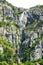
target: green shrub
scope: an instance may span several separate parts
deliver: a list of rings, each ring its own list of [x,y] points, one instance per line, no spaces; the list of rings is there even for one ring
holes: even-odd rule
[[[0,65],[10,65],[5,61],[1,62],[0,61]]]

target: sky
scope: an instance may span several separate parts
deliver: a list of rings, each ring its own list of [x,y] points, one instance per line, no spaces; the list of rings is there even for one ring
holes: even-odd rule
[[[30,9],[28,8],[38,5],[43,5],[43,0],[6,0],[10,3],[13,3],[11,4],[17,7],[21,7],[26,9]]]

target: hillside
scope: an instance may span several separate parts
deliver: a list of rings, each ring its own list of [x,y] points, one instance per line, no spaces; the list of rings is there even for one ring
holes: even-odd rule
[[[37,64],[42,65],[43,65],[43,5],[38,5],[27,10],[22,8],[18,8],[9,3],[5,0],[0,0],[0,65],[39,65]]]

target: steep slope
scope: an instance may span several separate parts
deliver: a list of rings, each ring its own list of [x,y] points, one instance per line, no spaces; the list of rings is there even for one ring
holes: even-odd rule
[[[18,61],[19,58],[18,58],[18,54],[19,54],[19,45],[20,45],[21,41],[20,41],[21,37],[20,36],[22,35],[20,34],[20,20],[19,20],[19,16],[21,16],[21,13],[24,11],[24,9],[15,7],[9,3],[6,0],[0,0],[0,50],[1,52],[0,52],[0,65],[1,63],[6,64],[8,63],[9,65],[13,65],[14,62],[16,62],[16,59]],[[5,62],[2,62],[5,61]],[[16,55],[17,54],[17,56]],[[10,60],[10,59],[12,59]],[[6,62],[8,62],[6,63]],[[15,59],[14,58],[15,58]],[[17,59],[16,58],[17,58]]]
[[[20,41],[21,38],[20,38],[20,26],[19,25],[20,25],[20,20],[19,20],[19,17],[23,11],[25,10],[21,8],[14,7],[14,6],[7,2],[6,0],[0,0],[0,37],[2,40],[6,40],[5,44],[7,41],[9,42],[8,44],[12,43],[13,46],[14,48],[13,49],[14,49],[14,52],[16,52],[17,49],[17,53],[19,53],[19,45],[21,42]],[[0,47],[2,46],[0,42]],[[3,43],[4,44],[4,42]],[[1,42],[1,41],[0,41]],[[0,48],[1,49],[1,48]]]
[[[5,59],[4,60],[7,61],[8,64],[11,60],[13,64],[14,61],[15,62],[18,62],[16,63],[20,62],[20,60],[23,62],[36,60],[40,58],[41,59],[42,58],[43,60],[43,5],[39,6],[41,5],[33,7],[27,10],[22,8],[19,8],[15,7],[9,3],[5,0],[0,0],[0,48],[2,48],[2,52],[4,47],[5,51],[4,49],[5,57]],[[12,56],[11,50],[8,49],[12,49],[14,50],[12,51],[14,55]],[[9,56],[9,51],[11,54],[10,59]],[[3,62],[3,57],[3,55],[1,58]],[[7,54],[8,58],[7,60],[6,56]],[[7,47],[7,52],[6,50]],[[11,65],[13,65],[11,64],[9,64]],[[10,48],[9,47],[10,45]]]
[[[42,53],[43,54],[42,50],[43,52],[42,48],[43,42],[43,5],[41,6],[37,6],[33,7],[28,10],[24,12],[24,17],[25,15],[26,20],[24,21],[24,18],[22,18],[23,23],[24,22],[26,21],[26,24],[24,30],[22,31],[22,35],[20,49],[20,56],[22,61],[35,60],[43,57]]]

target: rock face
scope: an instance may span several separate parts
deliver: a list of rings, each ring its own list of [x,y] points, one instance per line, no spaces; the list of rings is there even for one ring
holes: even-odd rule
[[[17,39],[16,36],[17,38],[16,32],[19,30],[15,31],[17,30],[14,30],[14,26],[13,25],[9,26],[10,23],[15,23],[16,24],[15,27],[18,28],[16,26],[18,23],[19,25],[19,18],[20,14],[25,10],[21,8],[22,9],[12,6],[11,4],[4,0],[0,0],[0,34],[3,34],[4,38],[5,39],[9,39],[7,40],[11,41],[15,43],[14,39]],[[7,25],[1,26],[2,23],[3,25],[3,22],[8,23]],[[3,29],[4,29],[4,30],[3,31]],[[18,31],[18,33],[19,33],[19,32]],[[13,38],[13,39],[12,40],[12,38]],[[16,41],[17,41],[18,40],[16,40]]]
[[[3,39],[8,40],[13,43],[14,46],[16,50],[17,51],[20,58],[22,60],[25,58],[27,59],[25,61],[29,60],[30,57],[30,60],[35,60],[41,58],[43,58],[43,6],[39,6],[33,7],[28,10],[26,10],[22,8],[18,8],[13,6],[9,3],[3,0],[4,1],[0,0],[0,37],[1,35]],[[24,53],[28,53],[29,55],[30,56],[26,55],[28,56],[24,57]],[[28,50],[28,52],[25,52],[29,49],[31,49],[30,52],[30,55]]]
[[[30,49],[32,50],[29,52],[31,52],[30,55],[30,60],[35,60],[41,58],[43,58],[43,52],[42,51],[43,47],[42,49],[43,39],[43,13],[42,15],[43,11],[43,6],[38,6],[31,8],[24,13],[26,14],[22,15],[26,17],[26,22],[25,27],[22,33],[22,36],[20,49],[20,53],[21,57],[20,55],[21,59],[22,60],[23,60],[24,54],[25,53],[29,54],[27,53],[30,51],[27,52],[25,51]],[[23,21],[24,21],[23,17],[22,20]],[[29,59],[28,57],[27,61]],[[29,56],[25,57],[26,58]],[[31,49],[31,48],[32,48],[32,49]]]

